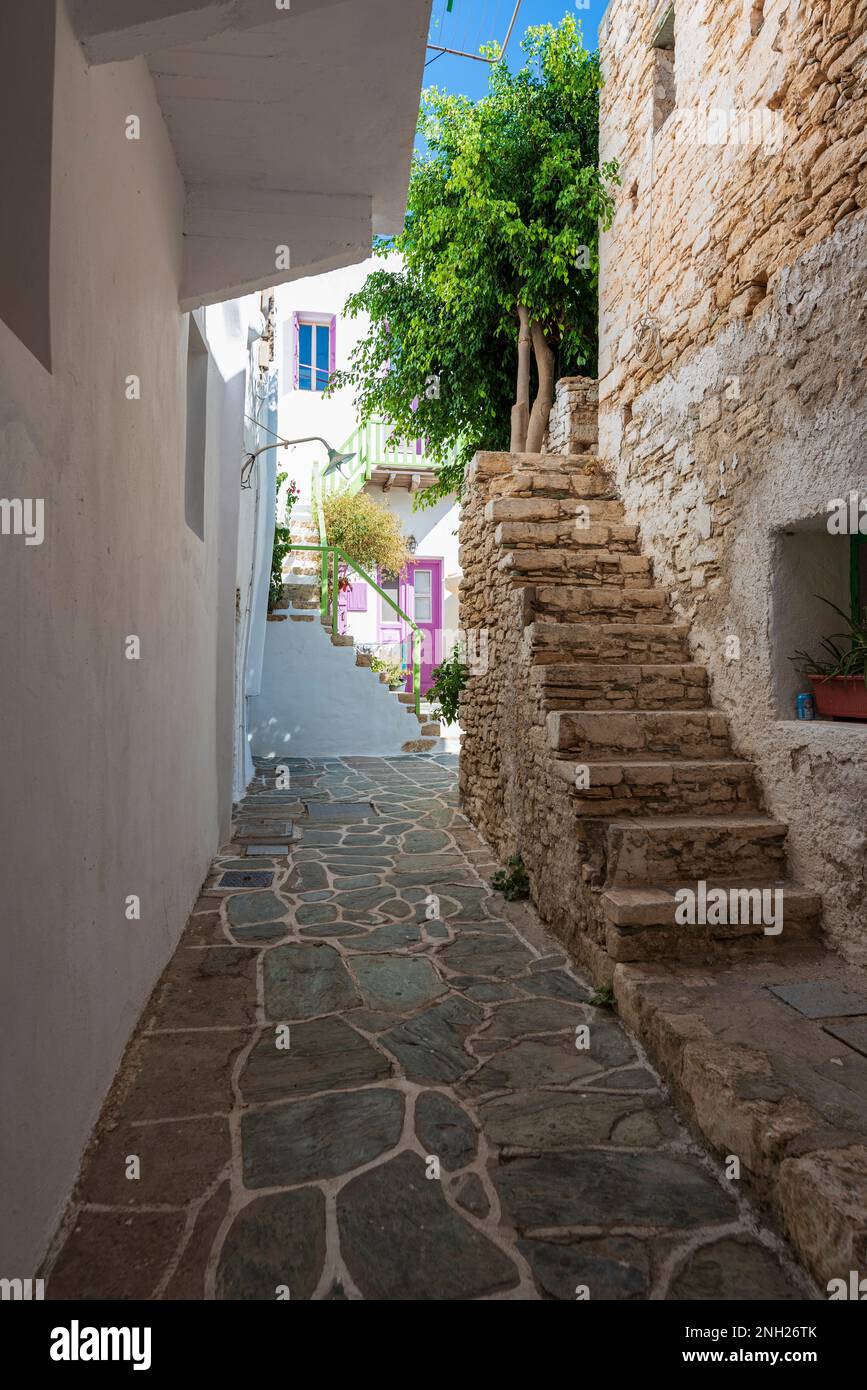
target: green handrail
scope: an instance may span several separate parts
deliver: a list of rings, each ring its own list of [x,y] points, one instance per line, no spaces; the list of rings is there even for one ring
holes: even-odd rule
[[[412,688],[416,715],[420,714],[421,693],[420,688],[421,664],[421,650],[424,638],[422,631],[414,621],[361,567],[338,546],[327,544],[320,545],[293,544],[291,550],[317,552],[322,556],[320,566],[324,581],[324,599],[321,605],[322,624],[331,624],[332,635],[336,636],[339,612],[338,593],[339,563],[341,559],[380,595],[403,621],[412,629]],[[332,577],[330,613],[328,595],[328,569],[332,565]]]
[[[319,464],[315,461],[312,472],[312,494],[315,511],[315,517],[321,546],[327,545],[326,526],[322,498],[322,482]],[[320,608],[324,617],[327,611],[328,577],[326,564],[320,561]]]

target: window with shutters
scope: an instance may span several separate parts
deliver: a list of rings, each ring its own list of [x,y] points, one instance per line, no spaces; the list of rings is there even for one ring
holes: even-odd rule
[[[293,380],[295,389],[316,392],[324,391],[336,364],[336,316],[325,314],[299,312],[293,315],[293,331],[294,361]]]

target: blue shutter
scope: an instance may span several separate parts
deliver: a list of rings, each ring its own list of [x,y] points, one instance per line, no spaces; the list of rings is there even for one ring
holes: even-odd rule
[[[316,371],[316,391],[323,391],[327,385],[330,367],[330,334],[327,325],[316,325],[316,357],[315,361]]]
[[[313,353],[312,332],[312,325],[303,323],[299,327],[298,339],[299,343],[298,382],[299,389],[309,391],[313,389],[312,370]]]

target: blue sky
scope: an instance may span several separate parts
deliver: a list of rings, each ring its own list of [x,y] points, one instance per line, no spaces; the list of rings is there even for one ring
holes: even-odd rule
[[[517,0],[452,0],[451,13],[448,9],[448,0],[434,0],[429,42],[476,53],[480,44],[494,37],[502,44]],[[608,0],[590,0],[585,8],[578,8],[572,0],[522,0],[505,59],[510,65],[519,66],[521,61],[520,40],[529,25],[549,22],[557,25],[565,13],[571,13],[581,22],[586,46],[591,49],[596,47],[598,27]],[[462,92],[474,99],[483,95],[487,87],[487,65],[467,58],[459,58],[428,51],[423,85],[436,85],[452,92]]]

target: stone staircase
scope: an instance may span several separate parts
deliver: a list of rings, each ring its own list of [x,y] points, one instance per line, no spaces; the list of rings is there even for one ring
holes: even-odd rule
[[[488,673],[471,680],[463,705],[463,803],[502,856],[521,851],[541,910],[591,968],[605,962],[728,954],[746,950],[777,951],[817,930],[821,909],[819,897],[787,878],[785,825],[766,814],[754,764],[734,751],[727,717],[711,706],[706,670],[690,658],[688,626],[677,619],[618,497],[593,452],[568,455],[477,454],[469,472],[462,514],[462,623],[469,629],[488,628],[493,652]],[[743,890],[781,890],[783,931],[766,935],[762,920],[679,924],[675,893],[703,882],[725,890],[743,917],[747,898],[730,896]]]
[[[349,634],[332,635],[330,623],[320,617],[319,559],[309,551],[291,551],[284,562],[282,575],[284,582],[281,603],[268,617],[269,622],[320,622],[332,646],[339,648],[352,648],[355,652],[355,666],[371,668],[371,654],[356,649],[355,639]],[[439,723],[431,717],[428,706],[423,700],[420,714],[416,714],[413,695],[404,691],[393,692],[388,687],[386,675],[379,673],[378,681],[384,688],[383,698],[392,699],[404,707],[410,721],[407,731],[408,736],[400,750],[405,753],[441,752],[445,747]],[[292,512],[292,536],[300,544],[318,544],[318,530],[308,509],[304,509],[302,504]],[[378,674],[370,670],[372,678]]]

